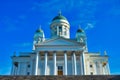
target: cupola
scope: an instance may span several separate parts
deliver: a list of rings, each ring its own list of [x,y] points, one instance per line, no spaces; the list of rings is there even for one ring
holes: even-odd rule
[[[69,33],[70,26],[68,21],[67,18],[62,15],[60,11],[58,14],[58,15],[53,18],[51,23],[50,26],[51,32],[51,36],[52,38],[61,37],[66,38],[70,38],[70,31]]]
[[[41,28],[40,26],[36,31],[34,35],[34,42],[39,44],[40,43],[44,41],[45,39],[44,32]]]

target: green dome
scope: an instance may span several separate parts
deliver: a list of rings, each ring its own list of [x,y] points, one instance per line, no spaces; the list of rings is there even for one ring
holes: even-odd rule
[[[37,28],[36,33],[42,33],[44,31],[42,29],[38,29]]]
[[[78,29],[77,32],[84,32],[82,29]]]
[[[54,17],[52,21],[62,19],[63,20],[67,20],[64,16],[60,15],[59,15],[55,17]]]

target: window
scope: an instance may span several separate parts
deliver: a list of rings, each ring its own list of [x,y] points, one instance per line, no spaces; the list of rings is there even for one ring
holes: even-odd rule
[[[28,65],[28,68],[30,68],[30,65]]]
[[[90,69],[91,68],[94,66],[90,65]]]
[[[64,35],[67,35],[67,30],[65,26],[64,31]]]
[[[67,35],[67,33],[68,32],[64,31],[64,35]]]
[[[63,35],[62,34],[62,28],[63,27],[59,26],[59,36]]]
[[[58,70],[63,70],[63,67],[62,66],[58,66]]]
[[[93,72],[89,73],[92,75],[93,75]]]
[[[30,72],[27,72],[27,75],[30,75]]]
[[[62,32],[62,27],[60,25],[59,30],[59,32]]]
[[[18,66],[18,62],[14,62],[14,64],[17,68]]]

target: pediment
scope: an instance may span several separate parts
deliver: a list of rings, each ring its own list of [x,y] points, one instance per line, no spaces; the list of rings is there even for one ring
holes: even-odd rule
[[[79,43],[73,40],[61,38],[55,38],[57,39],[53,39],[47,40],[44,42],[39,45],[79,45]]]

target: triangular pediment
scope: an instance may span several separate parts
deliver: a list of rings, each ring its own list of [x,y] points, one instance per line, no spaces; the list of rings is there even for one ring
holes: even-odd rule
[[[39,45],[79,45],[79,43],[74,40],[67,39],[61,38],[54,38],[56,39],[51,39],[47,40],[44,42]]]

